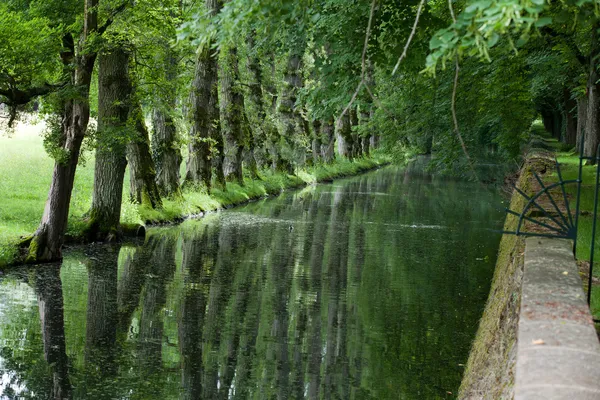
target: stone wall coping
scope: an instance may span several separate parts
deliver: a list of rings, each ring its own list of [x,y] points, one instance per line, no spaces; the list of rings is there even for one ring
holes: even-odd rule
[[[583,285],[572,253],[572,242],[568,240],[530,237],[526,240],[521,300],[517,339],[517,352],[514,395],[516,400],[553,399],[600,399],[600,344],[583,290]]]

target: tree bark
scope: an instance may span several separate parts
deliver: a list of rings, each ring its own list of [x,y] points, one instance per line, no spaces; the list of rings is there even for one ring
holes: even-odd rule
[[[583,154],[582,147],[582,143],[584,136],[586,128],[587,112],[587,96],[581,96],[577,101],[577,127],[576,148],[579,154]]]
[[[271,170],[276,170],[279,163],[279,151],[278,144],[280,140],[280,136],[274,120],[277,115],[277,105],[279,96],[278,96],[276,88],[272,79],[267,81],[265,89],[271,96],[270,112],[271,118],[266,118],[264,125],[266,129],[265,133],[266,137],[266,144],[268,157],[271,165]],[[269,59],[270,71],[271,77],[274,77],[276,72],[274,54],[271,52]]]
[[[247,46],[250,53],[247,59],[247,68],[250,74],[252,80],[249,90],[249,99],[256,109],[256,116],[257,124],[254,124],[252,131],[253,134],[250,142],[251,156],[253,158],[257,168],[263,168],[267,161],[265,155],[266,132],[267,126],[265,106],[263,98],[262,80],[262,70],[260,64],[260,60],[257,53],[257,49],[255,45],[255,32],[253,31],[248,35],[247,42]]]
[[[350,117],[347,112],[341,119],[341,123],[337,131],[336,137],[337,141],[338,155],[339,155],[352,161],[353,157],[353,140],[352,136],[351,127]]]
[[[225,182],[223,171],[223,147],[222,143],[218,93],[218,60],[212,53],[214,43],[208,42],[197,55],[194,77],[190,94],[191,114],[192,127],[189,136],[190,140],[188,145],[189,157],[186,166],[186,175],[184,185],[196,185],[203,183],[209,192],[212,185],[212,168],[216,168],[216,179],[224,188]],[[205,6],[213,19],[217,15],[222,6],[222,0],[205,0]]]
[[[358,113],[354,106],[350,111],[350,128],[351,130],[350,134],[352,139],[352,147],[351,145],[352,158],[357,158],[362,156],[361,140],[360,139],[355,131],[355,127],[359,125]]]
[[[154,130],[152,138],[152,145],[153,153],[156,166],[156,178],[159,191],[161,195],[167,197],[180,196],[180,188],[179,184],[180,180],[180,166],[182,159],[181,153],[177,139],[177,132],[172,115],[170,113],[159,108],[154,108],[152,117]],[[175,102],[173,101],[171,106],[175,107]]]
[[[373,133],[370,138],[369,142],[370,146],[370,149],[376,149],[379,147],[380,143],[380,137],[377,133]],[[370,112],[370,119],[373,119],[375,112],[374,108],[372,108]]]
[[[370,154],[370,139],[371,135],[366,134],[366,132],[363,132],[363,134],[359,139],[361,143],[360,145],[361,145],[362,152],[365,156],[369,156]],[[361,110],[360,117],[360,124],[363,125],[367,125],[369,121],[369,112],[365,110]]]
[[[130,195],[132,202],[139,204],[146,204],[154,209],[162,207],[162,202],[156,181],[156,174],[153,160],[150,152],[149,137],[141,107],[139,103],[132,105],[130,112],[130,119],[134,125],[134,136],[127,146],[127,157],[129,161],[130,169]]]
[[[577,138],[577,121],[576,110],[577,104],[576,100],[572,99],[570,91],[566,88],[564,91],[564,104],[565,110],[564,114],[565,126],[565,143],[571,146],[575,146]]]
[[[244,115],[244,98],[239,85],[239,74],[237,50],[236,47],[227,48],[223,47],[221,51],[219,63],[219,76],[221,92],[220,103],[223,125],[223,132],[225,156],[224,163],[224,172],[226,179],[236,181],[241,185],[244,185],[242,164],[244,149],[246,145],[248,135]]]
[[[89,224],[86,230],[87,239],[92,241],[99,240],[115,241],[119,239],[121,235],[119,227],[123,188],[123,181],[126,165],[126,149],[125,140],[131,90],[128,71],[129,55],[123,48],[110,49],[99,55],[98,84],[98,123],[94,181],[92,204],[89,214]]]
[[[30,243],[28,253],[25,262],[29,263],[54,261],[62,258],[61,250],[67,225],[71,197],[76,169],[79,159],[81,145],[86,132],[90,114],[89,99],[89,92],[92,74],[96,57],[96,53],[92,51],[82,51],[76,57],[72,49],[64,52],[65,70],[71,70],[71,87],[78,91],[78,96],[65,101],[60,128],[61,132],[60,146],[64,151],[64,159],[55,160],[52,181],[41,222]],[[97,10],[98,0],[86,0],[84,6],[84,27],[80,42],[85,44],[89,36],[98,29]],[[70,65],[71,59],[75,65]]]
[[[302,54],[304,50],[304,46],[299,46],[299,48],[292,50],[288,58],[286,69],[284,76],[284,84],[281,95],[279,107],[280,127],[280,142],[279,140],[280,151],[278,163],[278,169],[286,172],[292,174],[294,173],[294,160],[299,158],[297,141],[301,134],[302,128],[302,118],[296,110],[296,104],[298,91],[302,86],[301,65],[302,67]]]
[[[321,158],[321,121],[315,120],[313,123],[313,130],[311,146],[312,155],[313,163],[318,163]]]
[[[333,162],[335,156],[334,147],[335,138],[334,131],[334,123],[333,118],[330,118],[321,122],[321,127],[322,131],[321,138],[322,141],[321,146],[321,152],[322,158],[325,163],[329,163]]]

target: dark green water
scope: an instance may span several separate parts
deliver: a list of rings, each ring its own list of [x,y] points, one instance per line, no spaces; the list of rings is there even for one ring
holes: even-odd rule
[[[496,209],[500,201],[498,191],[471,183],[436,179],[391,166],[362,176],[321,185],[191,221],[175,227],[151,229],[144,245],[92,246],[68,251],[62,266],[23,269],[0,277],[0,398],[17,398],[162,399],[271,398],[400,399],[454,398],[490,285],[499,236],[489,230],[500,228],[504,215]]]

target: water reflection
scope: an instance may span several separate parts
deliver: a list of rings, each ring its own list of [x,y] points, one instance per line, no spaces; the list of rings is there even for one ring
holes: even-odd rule
[[[150,230],[146,242],[135,246],[94,246],[69,253],[61,268],[49,267],[6,276],[0,282],[0,375],[0,389],[6,398],[260,399],[451,398],[459,385],[464,361],[485,301],[499,238],[487,231],[500,225],[503,216],[495,210],[496,191],[460,181],[438,181],[428,176],[389,168],[364,176],[283,195],[273,200],[262,201],[175,227]]]

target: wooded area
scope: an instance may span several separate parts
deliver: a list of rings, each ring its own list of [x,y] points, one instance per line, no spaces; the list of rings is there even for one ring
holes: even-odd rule
[[[190,0],[5,0],[0,3],[0,101],[7,126],[11,127],[24,112],[39,111],[46,119],[45,147],[56,163],[42,220],[35,234],[21,244],[29,247],[27,262],[60,260],[77,164],[83,147],[96,149],[93,201],[86,218],[88,241],[118,240],[121,234],[120,221],[124,174],[129,164],[131,200],[160,210],[163,199],[181,197],[188,188],[208,191],[235,182],[244,186],[244,177],[260,179],[262,170],[271,169],[294,175],[299,167],[333,162],[334,158],[360,159],[376,148],[400,161],[416,154],[433,154],[433,169],[472,176],[473,164],[489,157],[508,162],[518,158],[533,121],[539,116],[550,133],[574,148],[583,139],[586,156],[596,152],[600,127],[598,72],[600,14],[597,1],[546,2],[542,0],[417,1],[277,0],[250,1]],[[186,159],[185,175],[180,174],[180,164]]]

